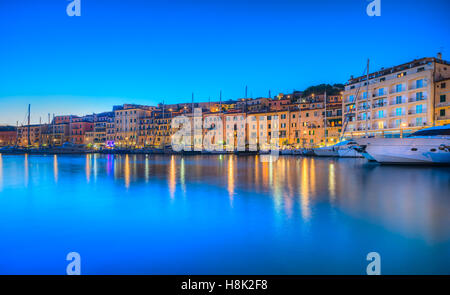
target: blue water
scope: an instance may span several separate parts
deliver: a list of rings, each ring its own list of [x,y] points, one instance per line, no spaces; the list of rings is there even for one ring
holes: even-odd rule
[[[1,155],[0,160],[0,274],[66,274],[66,255],[73,251],[81,254],[81,274],[366,274],[366,255],[373,251],[381,254],[381,274],[450,274],[450,169],[443,167],[418,167],[380,166],[361,159],[326,159],[285,156],[272,163],[262,163],[258,157],[214,156],[147,156],[143,155],[23,156]]]

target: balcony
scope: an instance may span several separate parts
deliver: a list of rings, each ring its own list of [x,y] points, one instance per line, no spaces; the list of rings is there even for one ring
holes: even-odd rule
[[[386,102],[378,102],[373,104],[373,108],[379,108],[387,106],[389,104]]]
[[[408,101],[405,99],[400,100],[402,101],[397,102],[397,100],[390,100],[389,105],[398,105],[406,103]]]
[[[413,97],[408,99],[408,102],[417,102],[427,100],[427,96],[425,94],[424,96],[417,98],[418,97]]]
[[[382,115],[375,114],[373,117],[375,120],[383,119],[387,118],[386,114]]]
[[[406,112],[404,111],[400,112],[402,113],[398,113],[394,112],[390,113],[390,117],[398,117],[405,116],[406,114]]]
[[[422,111],[420,112],[415,111],[417,110],[408,110],[408,115],[419,115],[426,114],[427,112],[427,110],[426,109],[422,109]]]

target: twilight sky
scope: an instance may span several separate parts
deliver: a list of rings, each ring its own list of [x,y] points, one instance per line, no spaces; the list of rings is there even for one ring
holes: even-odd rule
[[[224,99],[235,99],[244,96],[245,84],[249,89],[249,97],[267,96],[270,88],[273,95],[322,83],[345,83],[350,75],[362,75],[367,58],[371,58],[371,69],[375,70],[443,52],[444,59],[450,60],[450,0],[381,0],[382,8],[380,17],[369,17],[366,13],[367,0],[184,0],[81,0],[81,17],[70,17],[65,13],[69,0],[0,0],[0,124],[24,123],[28,103],[32,103],[32,122],[47,121],[47,114],[84,114],[111,110],[112,105],[125,103],[154,104],[163,101],[169,103],[189,101],[193,91],[197,101],[217,100],[222,88]]]

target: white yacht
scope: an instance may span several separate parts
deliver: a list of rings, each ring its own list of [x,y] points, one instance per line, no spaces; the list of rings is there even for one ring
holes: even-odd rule
[[[441,126],[424,129],[416,132],[405,138],[367,138],[357,139],[359,147],[355,149],[363,154],[366,153],[370,157],[380,163],[395,164],[450,164],[450,125]]]
[[[336,157],[361,157],[361,154],[356,151],[353,147],[357,146],[357,142],[351,140],[349,141],[343,141],[336,144],[332,146],[318,148],[314,149],[314,151],[315,155],[319,156]]]

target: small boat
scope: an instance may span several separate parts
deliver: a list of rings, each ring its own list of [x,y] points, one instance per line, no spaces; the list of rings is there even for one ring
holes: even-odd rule
[[[332,146],[328,146],[314,149],[314,153],[316,156],[323,157],[338,157],[339,155],[337,147],[334,145]]]
[[[428,128],[416,132],[405,138],[369,138],[357,139],[359,149],[367,154],[378,162],[384,164],[443,164],[450,165],[450,124],[448,125]]]
[[[324,147],[318,148],[313,149],[316,156],[329,157],[362,157],[362,156],[359,152],[354,149],[355,146],[358,146],[356,142],[351,140],[349,141],[343,141],[331,146]]]

